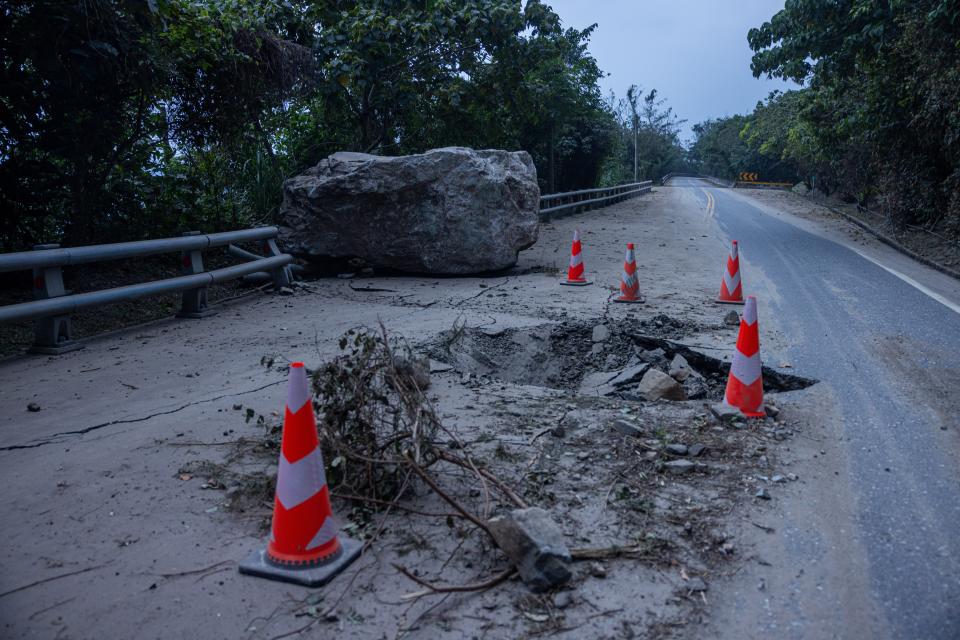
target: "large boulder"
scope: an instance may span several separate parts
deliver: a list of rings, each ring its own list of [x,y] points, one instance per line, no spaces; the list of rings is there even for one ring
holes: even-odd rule
[[[308,171],[284,182],[280,235],[284,250],[309,260],[360,258],[368,265],[421,273],[466,274],[503,269],[516,264],[518,252],[537,241],[539,196],[536,171],[529,153],[449,147],[409,156],[388,157],[346,152],[336,153]]]

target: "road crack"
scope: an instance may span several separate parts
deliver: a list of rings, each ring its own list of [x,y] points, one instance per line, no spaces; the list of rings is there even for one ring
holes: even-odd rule
[[[76,436],[81,436],[100,429],[116,425],[144,422],[157,417],[174,414],[190,407],[217,401],[226,398],[251,394],[283,383],[287,380],[278,380],[260,387],[241,392],[224,394],[214,397],[187,403],[173,409],[156,412],[146,416],[114,420],[94,425],[77,430],[60,432],[40,441],[30,443],[0,447],[0,451],[6,451],[37,448],[45,445],[58,443],[69,437]]]

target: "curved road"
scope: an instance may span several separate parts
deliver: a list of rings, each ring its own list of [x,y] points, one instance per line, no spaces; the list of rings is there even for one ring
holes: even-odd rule
[[[675,179],[670,186],[691,189],[726,239],[738,239],[750,273],[760,271],[769,291],[760,290],[762,328],[765,312],[791,341],[783,353],[801,373],[821,380],[832,406],[821,414],[833,418],[826,426],[829,442],[835,468],[803,490],[808,494],[784,519],[784,565],[799,576],[806,568],[822,575],[811,589],[798,577],[793,595],[774,604],[761,588],[742,589],[731,604],[753,620],[743,628],[764,637],[819,637],[832,628],[829,637],[879,637],[933,639],[960,639],[960,405],[960,286],[946,285],[947,295],[922,290],[850,247],[770,215],[747,196],[694,179]],[[942,285],[941,275],[921,268],[911,280],[932,280]],[[838,500],[846,502],[849,518],[828,516]]]

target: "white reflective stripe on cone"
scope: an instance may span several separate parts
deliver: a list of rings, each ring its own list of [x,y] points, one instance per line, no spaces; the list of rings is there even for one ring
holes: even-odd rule
[[[276,497],[285,509],[289,510],[311,498],[326,485],[324,466],[321,452],[319,447],[308,455],[294,463],[289,463],[281,453],[279,464],[276,493]]]
[[[762,371],[762,365],[759,351],[752,356],[748,357],[739,352],[735,353],[731,368],[731,374],[739,380],[743,384],[748,386],[760,378]]]
[[[732,276],[729,273],[725,268],[723,276],[723,280],[727,288],[728,294],[733,294],[741,282],[739,270]]]
[[[309,551],[329,542],[335,538],[339,532],[339,528],[332,517],[327,517],[312,539],[307,545],[305,550]]]

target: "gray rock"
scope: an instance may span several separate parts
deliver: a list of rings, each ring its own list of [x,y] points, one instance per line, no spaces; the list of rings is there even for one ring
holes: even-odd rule
[[[562,591],[554,596],[553,602],[555,607],[558,609],[565,609],[574,603],[574,596],[572,592],[568,591]]]
[[[652,369],[647,370],[636,390],[638,394],[649,400],[665,399],[679,401],[687,399],[686,393],[681,385],[675,380],[666,374],[656,369]]]
[[[769,417],[773,418],[777,418],[780,413],[780,409],[776,405],[770,404],[765,404],[765,412]]]
[[[642,437],[643,431],[638,427],[624,420],[616,420],[613,424],[614,429],[624,435],[637,438]]]
[[[693,577],[683,585],[684,589],[690,592],[703,592],[707,591],[708,587],[702,579],[698,577]]]
[[[688,449],[687,445],[676,443],[671,443],[666,446],[665,450],[670,454],[680,456],[684,456],[688,454]]]
[[[617,376],[618,372],[614,371],[612,372],[596,372],[586,375],[581,381],[579,390],[579,394],[593,396],[601,396],[610,395],[617,390],[609,382]]]
[[[732,326],[739,326],[740,322],[740,318],[738,314],[735,310],[730,310],[724,317],[724,324]]]
[[[455,368],[451,365],[435,360],[431,359],[429,362],[429,369],[431,373],[436,373],[447,372],[452,370]]]
[[[761,487],[756,493],[754,497],[765,500],[769,500],[772,498],[766,490],[766,489]]]
[[[602,563],[598,562],[592,562],[589,566],[590,573],[593,577],[602,578],[607,578],[607,572],[606,568]]]
[[[688,460],[675,460],[664,463],[663,468],[668,472],[675,475],[685,475],[691,473],[696,467],[695,463]]]
[[[622,387],[637,382],[650,367],[649,363],[643,363],[624,368],[614,377],[607,382],[614,387]]]
[[[790,189],[794,193],[803,196],[807,195],[810,191],[810,188],[803,182],[799,182]]]
[[[711,413],[719,420],[722,422],[731,422],[734,420],[745,420],[746,416],[737,408],[725,403],[716,403],[710,406]]]
[[[670,364],[669,371],[669,375],[678,381],[682,382],[692,375],[692,370],[689,364],[683,356],[679,354],[676,354]]]
[[[468,274],[507,268],[516,264],[518,252],[534,244],[538,236],[539,191],[536,170],[529,153],[448,147],[410,156],[389,157],[343,152],[334,154],[302,174],[284,182],[281,211],[280,241],[287,252],[311,260],[358,258],[367,265],[423,273]]]
[[[776,483],[782,483],[786,482],[786,478],[784,476],[780,475],[773,475],[771,478],[771,482]]]
[[[689,448],[688,454],[692,457],[698,457],[702,455],[706,449],[706,446],[700,443],[696,443]]]
[[[594,327],[592,334],[592,341],[596,343],[601,342],[607,341],[610,336],[610,331],[606,326],[601,324]]]
[[[27,410],[30,412],[38,412],[41,410],[41,406],[38,404],[34,402],[30,402],[27,406]]]
[[[570,553],[564,542],[561,530],[554,522],[547,511],[537,507],[514,510],[508,515],[491,518],[487,523],[497,544],[515,565],[525,584],[534,592],[542,592],[565,583],[571,578],[570,566],[572,562]]]

